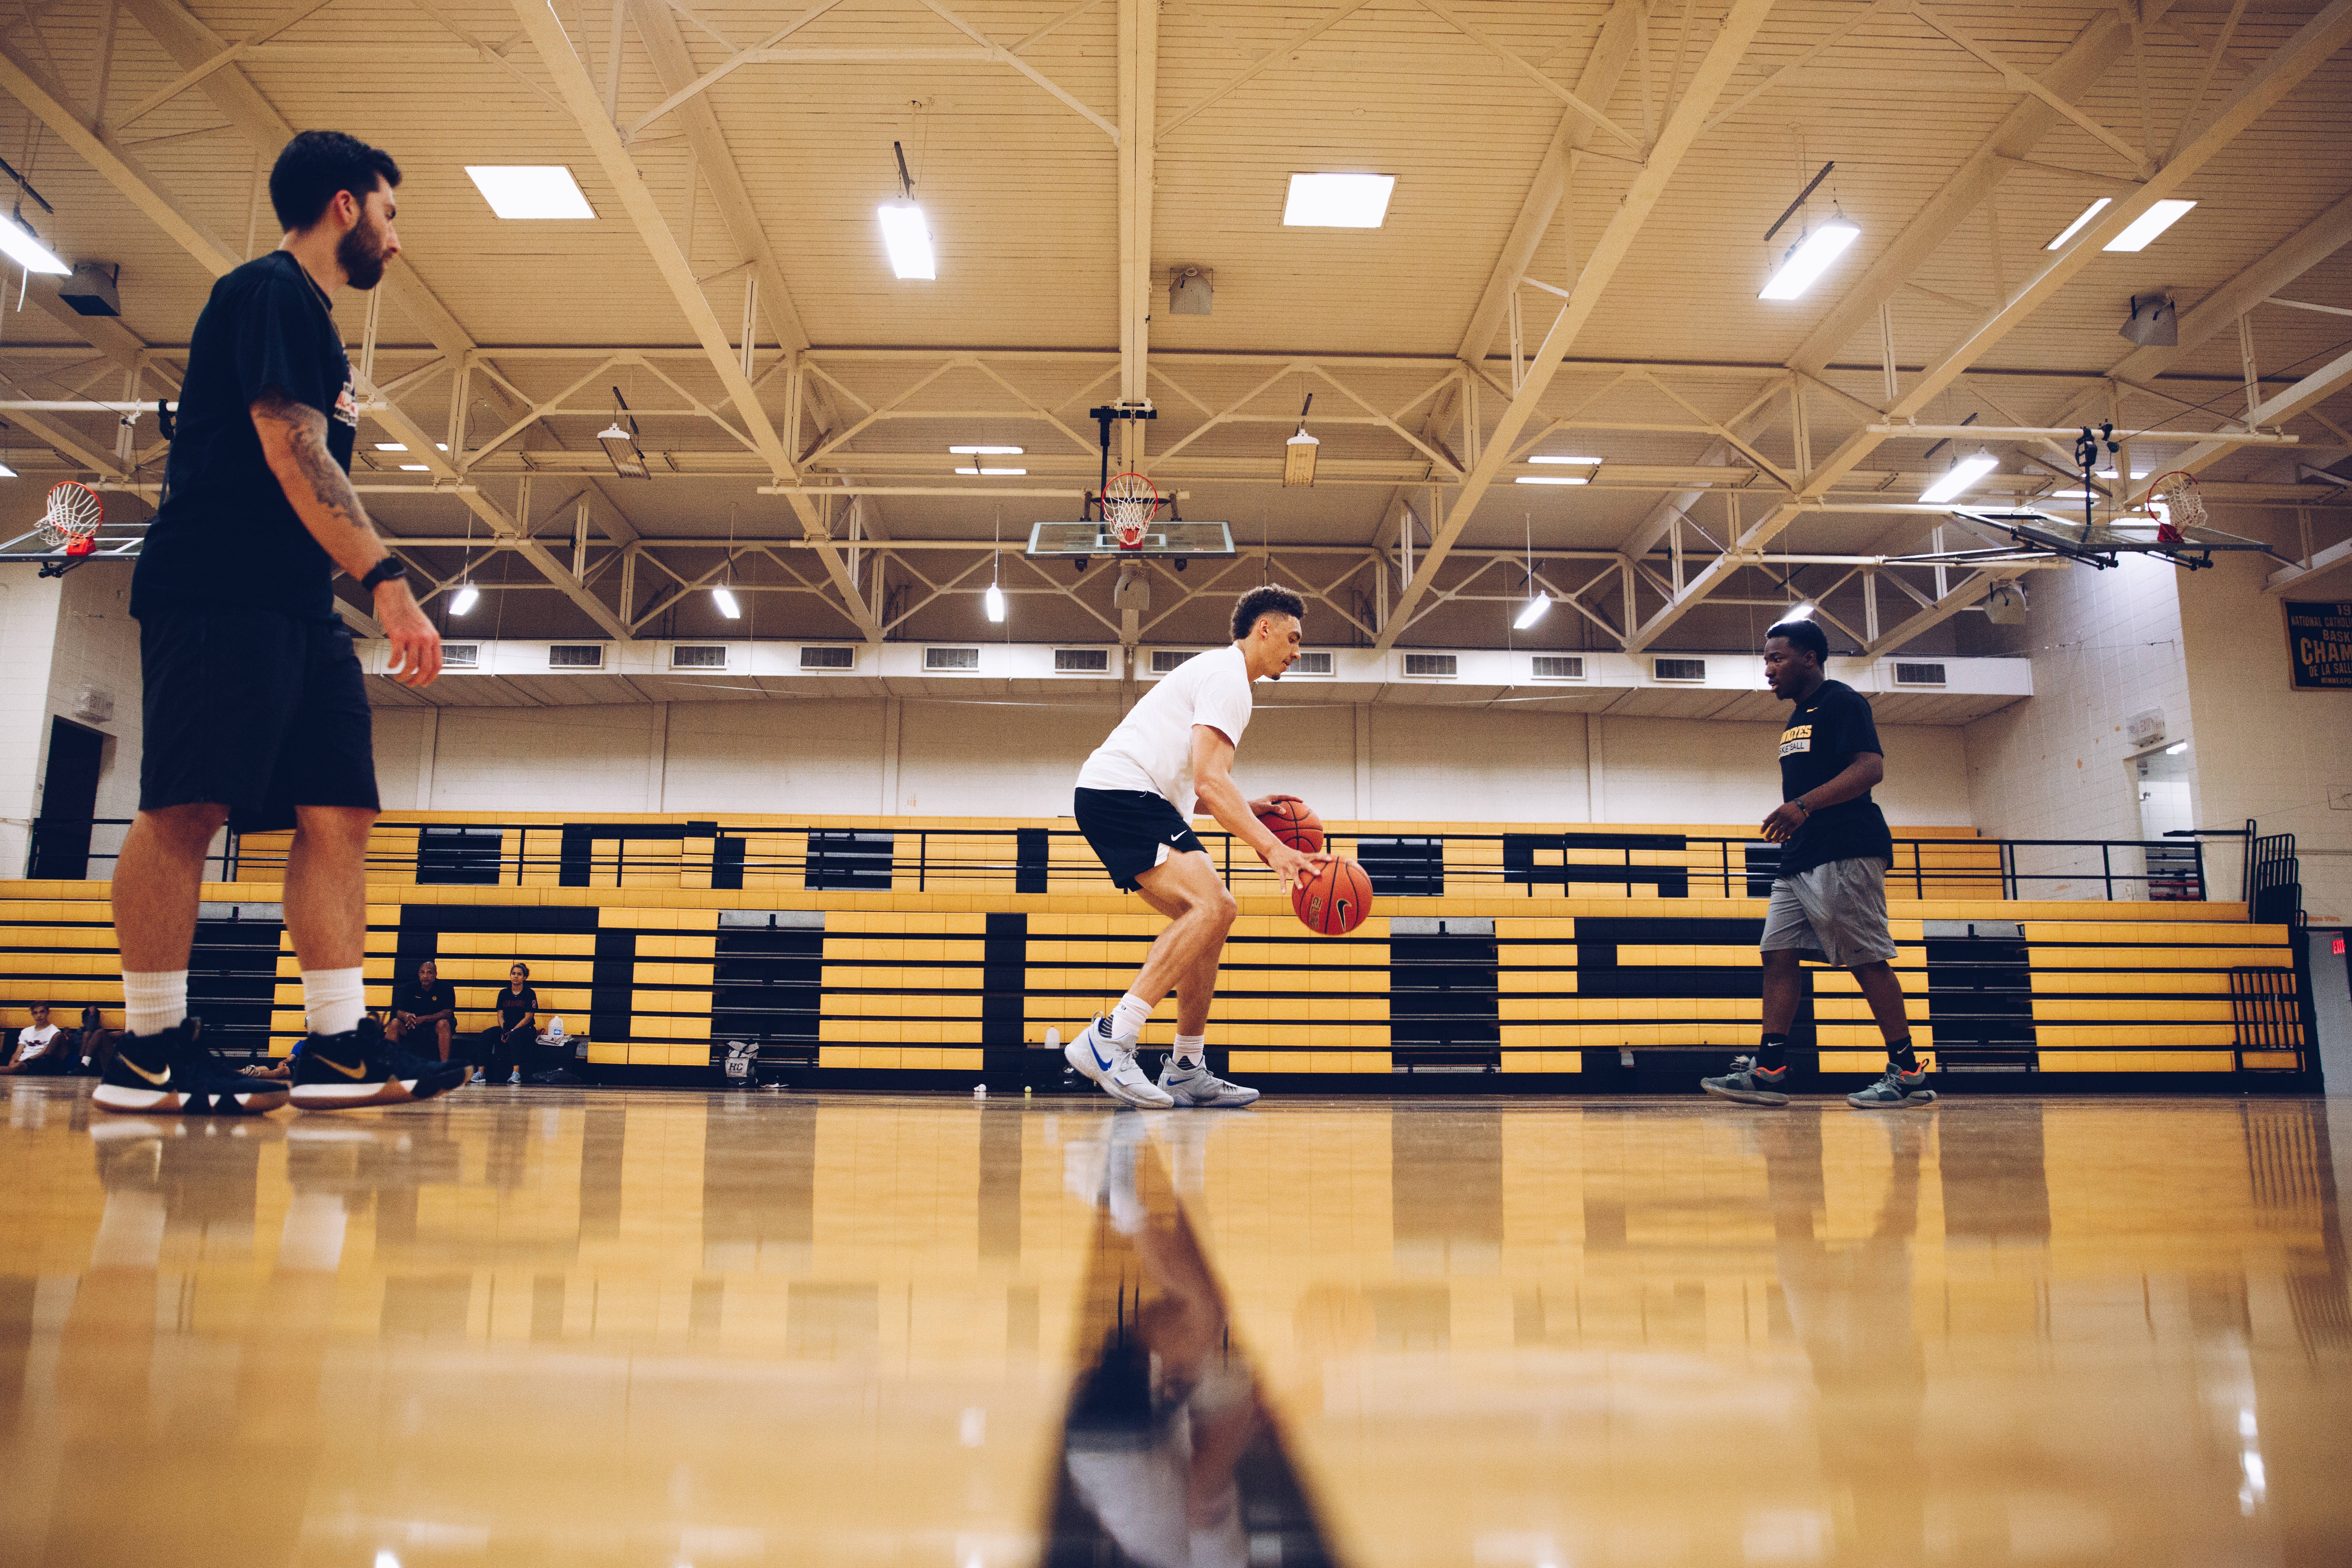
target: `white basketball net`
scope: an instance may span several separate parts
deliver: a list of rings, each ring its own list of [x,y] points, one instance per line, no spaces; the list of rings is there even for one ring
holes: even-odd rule
[[[99,497],[86,486],[68,480],[54,487],[48,494],[47,510],[40,523],[40,536],[52,549],[93,537],[100,525],[102,511]]]
[[[1143,475],[1130,472],[1114,476],[1107,484],[1101,497],[1103,521],[1114,531],[1120,547],[1129,549],[1139,547],[1161,502],[1155,487]]]
[[[2205,527],[2208,520],[2205,507],[2198,492],[2196,481],[2189,475],[2183,473],[2167,477],[2157,494],[2165,508],[2165,520],[2175,529]]]

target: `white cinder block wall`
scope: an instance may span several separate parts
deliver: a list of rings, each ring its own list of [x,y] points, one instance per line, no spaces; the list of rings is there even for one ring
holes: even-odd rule
[[[387,809],[1042,816],[1065,815],[1078,766],[1118,716],[1111,702],[986,703],[873,700],[733,702],[519,710],[378,710],[378,776]],[[1638,719],[1586,719],[1403,706],[1265,708],[1257,712],[1242,743],[1237,776],[1251,793],[1297,793],[1337,820],[1594,821],[1589,757],[1600,753],[1603,822],[1735,823],[1760,817],[1777,798],[1776,726]],[[1961,734],[1956,728],[1887,728],[1889,778],[1880,795],[1892,820],[1911,826],[1963,826],[1969,822]]]
[[[2137,784],[2126,727],[2129,715],[2152,708],[2164,711],[2168,743],[2190,741],[2190,761],[2197,759],[2184,656],[2179,568],[2146,558],[2127,556],[2111,571],[2080,566],[2031,575],[2029,634],[2034,697],[1969,724],[1964,731],[1970,821],[1991,837],[2041,839],[2136,839],[2141,835]],[[2099,852],[2021,851],[2020,869],[2053,874],[2095,872]],[[2061,882],[2030,884],[2024,890],[2053,898],[2103,896],[2102,884]],[[2217,896],[2235,897],[2236,862],[2226,850],[2216,854]],[[2209,821],[2191,784],[2200,826],[2225,826]]]

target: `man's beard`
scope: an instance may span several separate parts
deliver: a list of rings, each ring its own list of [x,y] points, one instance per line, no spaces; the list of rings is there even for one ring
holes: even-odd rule
[[[337,259],[352,287],[363,291],[373,289],[382,281],[386,263],[380,227],[364,221],[344,236],[339,243]]]

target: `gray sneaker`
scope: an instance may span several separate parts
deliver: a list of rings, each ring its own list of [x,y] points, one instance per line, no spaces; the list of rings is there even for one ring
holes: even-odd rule
[[[1260,1097],[1260,1091],[1223,1079],[1207,1071],[1204,1064],[1187,1068],[1178,1067],[1171,1052],[1159,1077],[1158,1087],[1180,1107],[1236,1108],[1251,1104]]]
[[[1702,1089],[1708,1094],[1743,1103],[1768,1106],[1787,1106],[1790,1097],[1781,1089],[1787,1081],[1788,1068],[1768,1071],[1756,1067],[1752,1058],[1739,1057],[1733,1061],[1733,1071],[1724,1076],[1702,1079]]]
[[[1890,1064],[1885,1073],[1874,1085],[1847,1096],[1850,1105],[1861,1109],[1898,1108],[1928,1104],[1937,1099],[1935,1091],[1927,1087],[1927,1072],[1923,1068],[1906,1071]]]

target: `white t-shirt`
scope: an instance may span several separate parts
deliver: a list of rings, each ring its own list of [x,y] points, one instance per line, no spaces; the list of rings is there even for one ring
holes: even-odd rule
[[[1194,812],[1198,797],[1192,773],[1192,730],[1197,724],[1213,726],[1237,746],[1253,711],[1251,683],[1243,650],[1235,644],[1192,658],[1152,687],[1087,762],[1077,780],[1078,788],[1142,791],[1160,795],[1189,818]]]
[[[61,1032],[60,1027],[53,1023],[45,1029],[28,1026],[19,1032],[18,1039],[23,1050],[19,1060],[28,1060],[45,1054],[57,1039]]]

